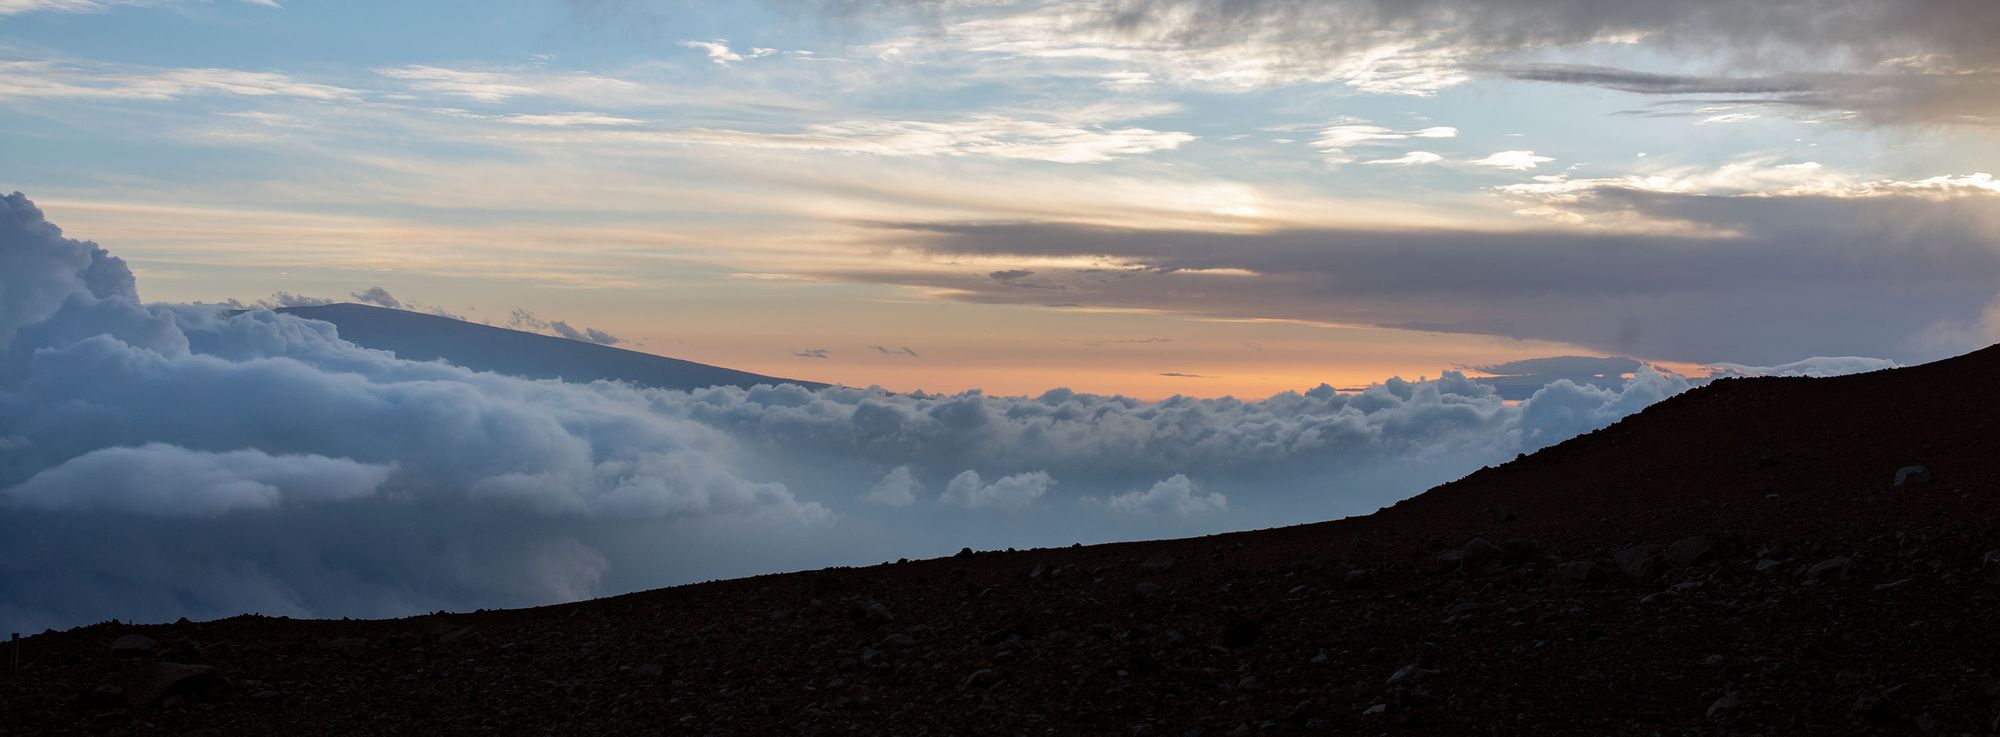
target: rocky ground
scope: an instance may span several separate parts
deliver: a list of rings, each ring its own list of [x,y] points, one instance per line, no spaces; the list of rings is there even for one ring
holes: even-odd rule
[[[2000,726],[2000,414],[2000,349],[1946,362],[1841,379],[1730,379],[1666,402],[1613,427],[1439,488],[1366,518],[1196,539],[1008,552],[717,582],[547,608],[369,621],[308,621],[259,617],[147,626],[104,624],[24,639],[18,672],[0,678],[0,736],[59,734],[270,735],[1290,735],[1294,734],[1585,735],[1995,734]]]

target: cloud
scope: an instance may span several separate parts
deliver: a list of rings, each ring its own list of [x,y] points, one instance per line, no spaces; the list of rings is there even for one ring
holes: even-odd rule
[[[1809,355],[1873,355],[1908,361],[1940,358],[1941,341],[1920,346],[1916,336],[1940,321],[1975,319],[2000,293],[2000,252],[1994,236],[2000,205],[1990,178],[1976,175],[1901,181],[1855,181],[1805,166],[1792,169],[1749,168],[1730,172],[1676,172],[1577,181],[1558,175],[1495,190],[1519,203],[1522,214],[1556,224],[1492,230],[1328,228],[1239,233],[1112,228],[1056,223],[904,224],[905,247],[943,261],[977,257],[987,262],[1089,260],[1132,270],[1132,277],[1105,281],[1078,269],[1041,266],[1034,278],[1077,305],[1239,319],[1270,319],[1472,333],[1554,341],[1651,360],[1769,364]],[[987,303],[1042,304],[1044,295],[950,269],[883,270],[837,272],[844,278],[931,288],[950,299]]]
[[[349,293],[358,302],[393,309],[404,309],[404,304],[396,298],[387,290],[379,286],[374,286],[365,290]]]
[[[1361,163],[1376,165],[1396,165],[1403,166],[1429,164],[1441,162],[1444,157],[1434,153],[1423,151],[1410,151],[1396,158],[1368,160]]]
[[[217,616],[232,612],[389,614],[447,603],[523,604],[575,598],[597,589],[609,569],[601,549],[620,526],[694,519],[783,527],[822,524],[830,513],[773,483],[745,479],[726,459],[729,440],[696,423],[654,413],[629,388],[520,380],[432,363],[409,362],[340,341],[331,325],[263,311],[229,315],[215,308],[142,305],[130,270],[95,244],[66,238],[22,195],[0,198],[0,455],[0,554],[10,585],[0,592],[0,619],[10,624],[62,624],[120,616]]]
[[[105,13],[121,6],[156,4],[159,0],[0,0],[0,17],[35,12],[76,13]],[[240,0],[246,4],[275,8],[282,7],[275,0]]]
[[[2000,73],[1991,68],[1951,69],[1911,69],[1899,59],[1886,59],[1863,71],[1788,73],[1771,76],[1712,76],[1654,73],[1595,66],[1563,64],[1516,64],[1485,67],[1493,74],[1511,79],[1592,86],[1638,94],[1684,98],[1666,108],[1636,112],[1641,115],[1693,116],[1716,99],[1724,99],[1735,105],[1760,107],[1777,114],[1825,120],[1843,120],[1850,114],[1870,124],[1953,124],[1989,127],[2000,123],[1990,90],[2000,83]],[[1713,122],[1741,122],[1751,113],[1729,115]]]
[[[870,348],[881,354],[886,355],[909,357],[920,357],[919,354],[908,346],[902,346],[894,348],[881,345],[869,345]]]
[[[1185,475],[1177,474],[1155,484],[1147,490],[1124,493],[1110,498],[1107,505],[1117,511],[1135,514],[1154,514],[1167,513],[1185,518],[1222,513],[1228,510],[1227,497],[1220,493],[1202,493],[1198,485]]]
[[[822,348],[805,348],[793,352],[793,355],[797,357],[815,359],[829,359],[831,354],[829,350]]]
[[[525,309],[517,308],[510,313],[508,326],[518,329],[532,331],[578,341],[606,345],[617,345],[626,341],[601,329],[586,327],[580,330],[561,320],[543,320],[534,313]]]
[[[747,56],[732,51],[726,40],[701,41],[685,40],[677,44],[683,47],[703,51],[712,62],[720,66],[727,66],[731,63],[762,57],[777,53],[775,49],[765,48],[754,48]]]
[[[976,471],[967,470],[954,477],[948,484],[941,498],[945,503],[975,509],[993,509],[1008,512],[1017,512],[1028,507],[1048,492],[1055,482],[1046,472],[1037,471],[1006,476],[990,484],[985,484]]]
[[[1564,380],[1580,385],[1614,388],[1623,385],[1627,377],[1646,369],[1646,365],[1635,359],[1620,357],[1555,356],[1473,366],[1469,369],[1489,376],[1475,377],[1474,381],[1493,388],[1502,398],[1512,400],[1526,399],[1546,385]]]
[[[1486,157],[1468,162],[1475,165],[1514,170],[1528,170],[1536,168],[1540,164],[1555,160],[1550,157],[1536,155],[1534,151],[1528,150],[1508,150],[1494,153]]]
[[[332,102],[357,99],[360,93],[348,88],[299,81],[282,73],[216,68],[155,68],[119,65],[81,64],[53,61],[0,61],[0,98],[49,98],[162,101],[202,94],[219,94],[246,97],[285,97]]]
[[[873,504],[891,507],[907,507],[913,504],[922,489],[921,484],[917,481],[908,465],[901,465],[893,469],[863,496],[863,501]]]
[[[544,114],[517,114],[502,116],[503,121],[522,125],[552,127],[583,126],[626,126],[639,125],[644,122],[637,119],[586,112],[567,112]]]
[[[382,76],[408,83],[414,89],[461,97],[480,102],[493,103],[503,102],[516,97],[540,95],[540,90],[524,83],[516,76],[502,72],[463,70],[421,65],[401,67],[377,68],[376,72]]]
[[[1815,357],[1779,365],[1762,367],[1728,363],[1718,363],[1708,366],[1714,377],[1791,376],[1796,377],[1830,377],[1897,368],[1901,365],[1893,361],[1876,358],[1847,356],[1843,357]]]
[[[1118,128],[981,113],[944,121],[863,119],[814,124],[797,131],[755,131],[719,128],[699,128],[638,132],[604,132],[608,140],[770,149],[838,152],[898,157],[973,156],[1077,164],[1105,162],[1125,157],[1173,150],[1196,139],[1193,134],[1132,126]]]
[[[1452,138],[1458,136],[1457,128],[1441,126],[1399,131],[1369,124],[1349,123],[1330,126],[1320,130],[1310,145],[1321,151],[1328,162],[1336,164],[1353,162],[1355,158],[1349,151],[1357,147],[1372,146],[1414,138]],[[1418,155],[1419,159],[1429,156],[1434,161],[1442,158],[1425,152],[1414,152],[1403,158]],[[1411,161],[1405,162],[1387,161],[1382,163],[1430,163],[1427,161]]]
[[[1159,376],[1177,378],[1220,378],[1212,376],[1191,373],[1179,372],[1163,372],[1156,374]]]
[[[385,482],[394,467],[312,455],[273,456],[257,450],[205,452],[155,443],[133,448],[108,448],[91,451],[40,473],[0,493],[8,502],[23,508],[75,512],[107,512],[162,516],[211,517],[241,510],[270,510],[284,503],[351,500],[371,495]]]
[[[1150,78],[1218,90],[1259,90],[1296,84],[1338,84],[1377,94],[1430,94],[1488,73],[1554,83],[1587,84],[1650,94],[1769,94],[1776,103],[1858,111],[1873,122],[1994,124],[1996,116],[1993,86],[2000,55],[1981,30],[2000,25],[2000,10],[1982,0],[1776,0],[1753,4],[1711,0],[1666,3],[1626,0],[1580,4],[1508,0],[1447,0],[1413,3],[1396,0],[1089,0],[1085,2],[919,2],[821,4],[847,16],[918,27],[892,43],[896,57],[928,62],[976,53],[983,64],[1006,63],[1044,74],[1146,73]],[[1676,74],[1523,61],[1590,47],[1638,48]],[[1680,74],[1687,69],[1730,69],[1742,78]]]
[[[1388,380],[1355,392],[1323,386],[1257,400],[1176,398],[1155,402],[1055,389],[1033,397],[892,393],[878,388],[716,387],[687,392],[529,380],[398,358],[341,341],[333,325],[268,311],[141,303],[131,270],[97,245],[67,238],[21,195],[0,198],[0,571],[0,627],[23,631],[116,618],[149,622],[257,612],[295,616],[400,616],[429,610],[534,605],[727,576],[1001,547],[1197,534],[1362,513],[1454,477],[1605,425],[1693,385],[1693,380],[1648,370],[1604,387],[1559,380],[1514,403],[1455,370],[1431,381]],[[950,479],[935,505],[918,503],[924,479]],[[1175,476],[1231,490],[1226,501]]]

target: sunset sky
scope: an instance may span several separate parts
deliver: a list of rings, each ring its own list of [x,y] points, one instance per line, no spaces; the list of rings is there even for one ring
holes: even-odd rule
[[[1678,366],[1852,355],[1918,362],[2000,340],[2000,85],[1999,5],[1986,0],[1734,2],[1207,1],[1185,0],[714,3],[619,0],[437,2],[0,0],[0,193],[22,190],[71,235],[100,242],[130,262],[145,300],[253,303],[279,292],[332,299],[379,286],[405,304],[507,325],[517,310],[614,336],[625,347],[780,376],[907,390],[1032,394],[1056,386],[1106,393],[1250,397],[1552,355],[1628,356]]]

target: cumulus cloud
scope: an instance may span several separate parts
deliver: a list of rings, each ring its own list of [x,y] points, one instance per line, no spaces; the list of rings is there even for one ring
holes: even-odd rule
[[[1867,357],[1846,356],[1842,357],[1815,357],[1773,366],[1751,366],[1729,363],[1717,363],[1709,366],[1713,377],[1788,376],[1795,377],[1830,377],[1898,368],[1900,364],[1890,360]]]
[[[1531,150],[1510,150],[1498,152],[1470,162],[1475,165],[1514,170],[1528,170],[1536,168],[1539,164],[1554,161],[1552,157],[1540,156]]]
[[[518,329],[541,333],[578,341],[610,346],[626,342],[617,336],[596,328],[586,327],[579,329],[561,320],[544,320],[531,311],[517,308],[510,313],[508,326]]]
[[[869,503],[891,507],[907,507],[914,503],[922,488],[908,465],[901,465],[893,469],[879,482],[863,495],[863,500]]]
[[[1047,493],[1055,483],[1048,473],[1039,471],[1006,476],[989,484],[984,483],[980,475],[974,470],[967,470],[954,477],[948,484],[941,498],[946,503],[974,509],[993,509],[1009,512],[1016,512],[1026,508]]]
[[[720,66],[726,66],[733,63],[775,54],[777,50],[768,48],[753,48],[748,55],[733,51],[726,40],[699,41],[695,40],[684,40],[677,44],[683,47],[704,52],[710,61]]]
[[[379,286],[375,286],[364,290],[352,292],[351,296],[358,302],[393,309],[404,309],[403,303],[395,297],[387,290]]]
[[[214,453],[155,443],[133,448],[108,448],[91,451],[36,474],[23,483],[0,492],[10,503],[26,508],[59,511],[127,513],[162,516],[209,517],[240,510],[269,510],[284,502],[341,501],[372,495],[389,476],[392,466],[310,455],[272,456],[256,449]]]
[[[740,517],[793,526],[824,523],[827,508],[798,499],[781,484],[744,478],[726,458],[730,440],[696,423],[651,412],[629,388],[520,380],[436,364],[403,361],[338,340],[331,325],[258,310],[230,316],[213,307],[143,306],[129,269],[96,245],[67,238],[17,193],[0,202],[0,439],[1,556],[9,584],[0,590],[0,620],[59,624],[112,615],[225,614],[232,611],[394,613],[421,603],[534,603],[595,591],[606,569],[596,546],[580,541],[585,529],[611,530],[625,521]],[[103,587],[89,596],[73,592],[79,579]],[[530,571],[565,573],[508,579]]]
[[[1107,504],[1114,510],[1137,514],[1152,514],[1167,513],[1186,518],[1224,512],[1228,509],[1227,497],[1220,493],[1203,493],[1197,484],[1184,475],[1177,474],[1155,484],[1147,490],[1130,492],[1111,497]]]

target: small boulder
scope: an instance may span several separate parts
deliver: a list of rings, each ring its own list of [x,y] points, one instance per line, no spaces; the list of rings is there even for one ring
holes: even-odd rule
[[[1481,538],[1474,538],[1463,547],[1460,555],[1461,569],[1469,575],[1479,575],[1499,569],[1506,559],[1505,550]]]
[[[1559,577],[1563,580],[1578,583],[1593,583],[1609,579],[1609,573],[1595,563],[1588,561],[1575,561],[1559,565],[1556,570]]]
[[[1894,474],[1894,486],[1900,488],[1917,486],[1930,483],[1933,477],[1930,469],[1924,465],[1911,465],[1899,468]]]
[[[1346,572],[1342,579],[1342,586],[1349,589],[1364,589],[1373,586],[1374,582],[1371,572],[1367,570],[1355,569]]]
[[[1141,564],[1141,570],[1149,572],[1163,572],[1172,569],[1176,563],[1176,559],[1172,556],[1163,554],[1154,556],[1148,559]]]
[[[1678,541],[1668,546],[1662,554],[1661,562],[1670,569],[1684,568],[1706,562],[1714,558],[1720,546],[1720,541],[1712,535],[1700,535]]]
[[[140,634],[133,633],[124,635],[114,640],[110,646],[110,651],[114,656],[127,657],[135,657],[151,654],[157,646],[157,642],[151,638]]]
[[[989,689],[1003,681],[1004,677],[997,671],[990,669],[979,669],[969,676],[961,683],[960,690],[984,690]]]
[[[1659,558],[1652,546],[1644,545],[1628,545],[1614,552],[1614,561],[1622,572],[1631,578],[1643,581],[1651,578],[1659,567]]]
[[[1435,559],[1436,570],[1440,573],[1450,573],[1460,569],[1463,557],[1462,551],[1453,550],[1439,554]]]
[[[1843,556],[1836,556],[1819,562],[1811,566],[1806,573],[1807,578],[1814,580],[1823,580],[1837,578],[1845,578],[1851,571],[1853,562],[1850,558]]]
[[[1981,569],[1982,576],[1987,583],[2000,584],[2000,550],[1986,552],[1982,558]]]

